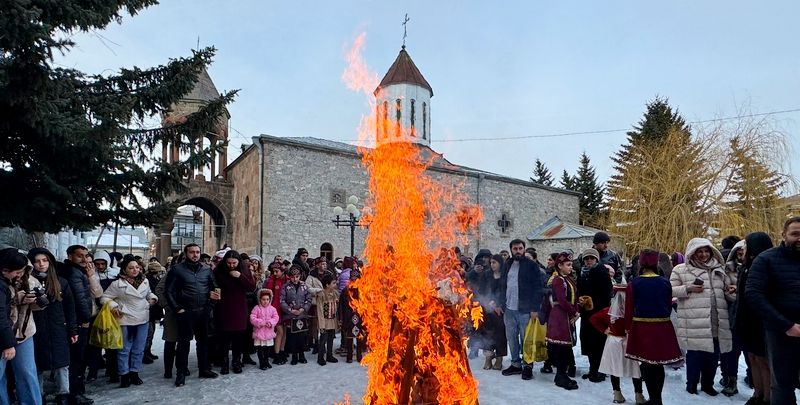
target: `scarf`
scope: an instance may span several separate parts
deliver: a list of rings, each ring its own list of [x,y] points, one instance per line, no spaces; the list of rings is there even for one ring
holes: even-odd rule
[[[713,257],[711,257],[708,262],[702,263],[692,258],[689,261],[690,265],[696,268],[704,270],[712,270],[721,266],[719,262]]]
[[[136,289],[138,289],[145,279],[144,273],[140,272],[135,278],[127,277],[129,276],[120,275],[120,279],[121,278],[127,282]]]

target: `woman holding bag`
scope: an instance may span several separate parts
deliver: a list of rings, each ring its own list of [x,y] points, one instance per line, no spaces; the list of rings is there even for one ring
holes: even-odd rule
[[[119,278],[106,289],[101,299],[102,304],[108,303],[112,313],[119,319],[123,340],[123,347],[118,353],[117,360],[120,377],[120,388],[127,388],[132,384],[140,386],[143,382],[138,374],[142,364],[148,331],[149,307],[157,302],[156,294],[152,293],[147,279],[142,271],[142,267],[134,258],[121,261]]]

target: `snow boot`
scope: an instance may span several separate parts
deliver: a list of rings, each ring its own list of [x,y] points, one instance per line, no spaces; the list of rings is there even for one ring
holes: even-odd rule
[[[120,383],[119,387],[122,388],[126,388],[130,387],[131,383],[129,374],[124,374],[120,376]]]
[[[235,356],[237,357],[233,360],[231,368],[234,374],[241,374],[243,371],[243,365],[239,356]]]
[[[725,384],[722,385],[725,387],[721,390],[722,394],[728,397],[738,394],[737,377],[733,376],[725,377]]]
[[[271,347],[262,347],[264,360],[264,365],[266,369],[271,369],[272,367],[270,363],[270,357],[269,355],[271,351]]]
[[[496,356],[498,357],[494,357],[494,363],[492,369],[494,370],[498,370],[498,371],[502,370],[502,368],[503,356]]]
[[[299,355],[298,362],[302,364],[306,364],[307,362],[307,361],[305,357],[303,352],[302,351]]]
[[[230,372],[230,360],[228,356],[224,356],[222,360],[222,365],[220,370],[220,374],[224,375],[228,375]]]
[[[625,397],[623,395],[620,391],[615,390],[614,392],[613,390],[613,403],[625,403],[626,401]]]
[[[644,393],[638,392],[636,393],[635,394],[635,400],[636,404],[645,404],[646,402],[646,400],[643,394]]]
[[[485,361],[483,367],[484,370],[490,370],[492,367],[493,354],[489,354],[485,356]]]
[[[576,381],[571,379],[567,376],[563,374],[557,374],[554,380],[556,386],[560,387],[566,390],[573,390],[578,389],[578,385]]]
[[[523,365],[522,369],[521,378],[523,380],[529,380],[533,379],[533,370],[532,365]]]
[[[293,365],[299,364],[297,363],[299,362],[298,357],[299,357],[297,353],[292,353],[291,356],[291,360],[290,364]]]
[[[141,385],[143,384],[143,380],[139,377],[138,372],[129,372],[128,374],[130,383],[134,385]]]

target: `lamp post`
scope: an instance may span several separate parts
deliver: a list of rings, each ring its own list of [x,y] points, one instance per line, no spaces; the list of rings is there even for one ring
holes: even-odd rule
[[[338,228],[342,226],[346,226],[350,228],[350,256],[354,257],[354,233],[356,227],[368,227],[368,225],[360,221],[361,213],[356,206],[358,202],[358,197],[352,195],[347,198],[348,203],[344,209],[339,206],[333,207],[333,213],[336,217],[332,221],[336,226]],[[341,218],[346,213],[348,217]]]

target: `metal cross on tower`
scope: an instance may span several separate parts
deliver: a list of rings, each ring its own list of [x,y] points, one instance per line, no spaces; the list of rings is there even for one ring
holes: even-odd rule
[[[410,20],[407,13],[406,13],[402,24],[404,28],[403,43],[402,47],[404,50],[405,46],[405,42],[407,35],[407,24]]]

